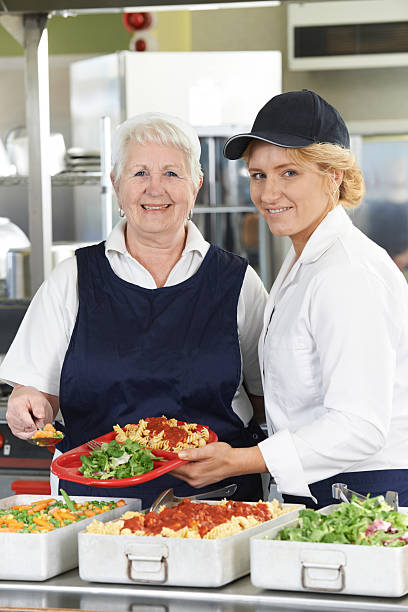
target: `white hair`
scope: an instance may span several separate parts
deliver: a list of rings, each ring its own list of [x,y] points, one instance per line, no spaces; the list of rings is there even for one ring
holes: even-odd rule
[[[127,148],[130,142],[136,142],[140,144],[157,143],[174,147],[182,151],[185,155],[190,174],[194,187],[198,190],[203,174],[200,163],[200,157],[201,149],[198,137],[192,126],[177,117],[174,117],[160,113],[146,113],[130,118],[119,125],[114,136],[112,148],[113,177],[115,185],[120,178],[127,159]]]

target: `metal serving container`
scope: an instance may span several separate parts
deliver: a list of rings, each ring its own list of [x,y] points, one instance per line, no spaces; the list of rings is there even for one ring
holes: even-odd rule
[[[250,552],[251,581],[254,586],[269,589],[297,591],[313,591],[347,594],[390,597],[399,597],[408,593],[408,546],[393,548],[360,545],[282,541],[273,539],[283,527],[297,526],[297,517],[257,535],[250,541]],[[338,505],[331,505],[321,510],[326,514],[336,509]]]
[[[250,566],[249,549],[250,536],[264,532],[272,525],[279,525],[291,518],[295,518],[304,505],[282,504],[287,507],[291,506],[294,509],[286,514],[231,536],[212,540],[177,538],[170,538],[158,536],[130,536],[80,533],[78,537],[79,574],[82,579],[88,581],[120,583],[144,583],[159,584],[168,586],[215,587],[221,586],[249,573]],[[215,504],[220,502],[208,501],[203,503]],[[101,519],[104,523],[108,518],[102,515]]]
[[[92,521],[94,517],[83,520],[49,532],[40,534],[10,533],[0,533],[0,579],[42,581],[78,566],[78,548],[77,533]],[[72,500],[80,503],[97,500],[116,501],[123,499],[127,505],[116,508],[98,516],[105,517],[107,521],[120,517],[127,510],[138,511],[141,507],[141,499],[96,497],[70,496]],[[16,495],[0,500],[0,509],[7,509],[20,504],[30,504],[36,501],[50,499],[50,495]],[[61,496],[55,496],[54,499],[64,501]]]

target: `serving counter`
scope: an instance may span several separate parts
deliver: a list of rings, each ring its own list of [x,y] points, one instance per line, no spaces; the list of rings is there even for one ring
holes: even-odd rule
[[[81,580],[76,569],[42,582],[0,581],[0,611],[8,609],[24,610],[51,609],[147,612],[259,612],[270,610],[277,612],[292,610],[298,612],[315,611],[358,611],[391,612],[408,611],[408,596],[394,599],[314,593],[304,593],[262,590],[252,585],[248,576],[219,588],[187,588],[144,585],[131,585],[92,583]]]

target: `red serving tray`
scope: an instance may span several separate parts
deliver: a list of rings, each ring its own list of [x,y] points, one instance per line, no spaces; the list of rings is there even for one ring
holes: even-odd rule
[[[53,461],[51,465],[51,471],[61,479],[86,485],[113,488],[133,486],[143,483],[156,478],[188,462],[179,459],[177,453],[162,450],[150,449],[153,454],[158,457],[164,457],[168,461],[155,461],[153,470],[141,475],[128,478],[103,480],[85,477],[77,471],[81,464],[80,456],[85,455],[89,456],[92,452],[85,442],[84,444],[62,454]],[[117,434],[113,431],[94,439],[100,443],[112,441]],[[199,427],[206,427],[209,431],[209,443],[214,442],[218,440],[217,434],[205,426],[199,425]]]

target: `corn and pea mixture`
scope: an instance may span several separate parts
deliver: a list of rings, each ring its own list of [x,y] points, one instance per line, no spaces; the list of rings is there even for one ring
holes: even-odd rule
[[[33,502],[30,504],[23,504],[14,506],[8,509],[0,509],[0,533],[45,533],[88,518],[125,505],[124,500],[114,501],[89,501],[82,503],[77,503],[66,496],[67,503],[52,498]]]

